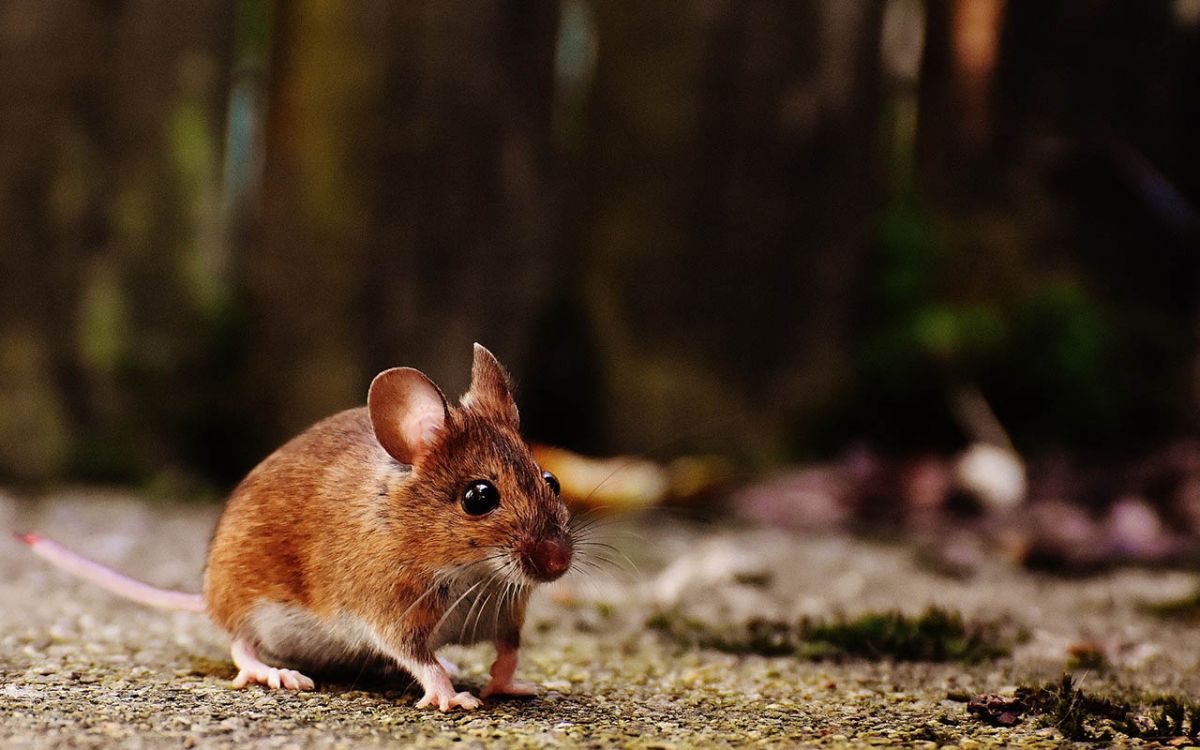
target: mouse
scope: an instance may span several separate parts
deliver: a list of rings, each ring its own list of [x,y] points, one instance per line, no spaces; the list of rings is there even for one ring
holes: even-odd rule
[[[490,696],[536,695],[536,686],[515,679],[527,602],[536,587],[564,576],[572,567],[576,544],[557,478],[539,467],[522,435],[510,377],[491,351],[475,343],[469,390],[452,405],[435,383],[417,368],[397,367],[380,372],[369,385],[366,404],[319,421],[263,460],[232,490],[211,540],[200,595],[162,590],[115,572],[36,534],[18,535],[39,556],[121,595],[155,607],[203,612],[230,634],[235,688],[256,684],[279,690],[314,690],[314,674],[408,673],[422,689],[417,708],[476,710]],[[478,696],[454,688],[450,665],[436,655],[442,645],[492,642],[496,652],[487,683]]]

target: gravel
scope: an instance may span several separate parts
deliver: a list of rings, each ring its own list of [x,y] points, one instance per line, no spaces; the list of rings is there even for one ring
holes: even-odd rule
[[[1194,627],[1146,614],[1141,604],[1187,596],[1197,581],[1189,572],[1127,569],[1079,580],[1028,574],[995,561],[969,580],[952,579],[923,568],[919,556],[906,546],[831,536],[800,537],[765,528],[668,522],[660,518],[612,524],[604,533],[625,555],[599,573],[567,579],[535,597],[518,676],[544,686],[538,698],[489,702],[478,712],[445,714],[413,709],[417,694],[405,685],[321,684],[315,693],[277,693],[260,688],[233,691],[226,635],[198,614],[150,612],[52,570],[17,543],[0,542],[0,748],[264,748],[629,746],[660,748],[745,745],[850,747],[901,744],[922,747],[1063,746],[1061,734],[1030,719],[1013,728],[988,727],[966,713],[965,697],[1055,679],[1065,670],[1071,647],[1089,643],[1105,655],[1110,669],[1075,672],[1076,685],[1102,694],[1200,696],[1200,636]],[[969,620],[999,623],[1013,635],[1012,656],[970,665],[857,660],[827,662],[697,649],[645,624],[656,613],[669,612],[720,631],[754,618],[833,618],[875,611],[919,612],[932,604],[960,613]],[[33,529],[157,585],[198,591],[205,547],[219,508],[79,490],[31,500],[0,493],[0,528]],[[455,682],[476,692],[484,683],[490,648],[447,649],[462,671]]]

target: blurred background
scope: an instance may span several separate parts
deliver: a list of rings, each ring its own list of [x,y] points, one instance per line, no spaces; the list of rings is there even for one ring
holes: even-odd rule
[[[0,6],[0,481],[34,487],[77,481],[221,493],[279,443],[322,416],[362,403],[372,374],[399,363],[421,368],[453,395],[467,387],[472,341],[487,344],[516,375],[525,432],[532,441],[595,456],[706,457],[688,465],[700,486],[766,476],[772,499],[814,486],[862,514],[992,502],[1055,501],[1091,520],[1113,509],[1155,528],[1200,529],[1200,450],[1191,443],[1200,413],[1200,219],[1200,0],[882,0],[732,1],[443,0],[338,4],[313,0],[41,0]],[[773,474],[797,463],[824,469]]]

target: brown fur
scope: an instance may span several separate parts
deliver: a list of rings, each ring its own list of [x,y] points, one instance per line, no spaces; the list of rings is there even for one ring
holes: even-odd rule
[[[517,549],[535,539],[552,539],[570,548],[565,506],[549,489],[518,430],[516,407],[509,392],[507,376],[489,353],[477,347],[471,388],[460,407],[444,406],[444,422],[422,443],[417,430],[400,427],[385,437],[371,422],[387,418],[380,403],[402,414],[413,383],[407,380],[397,394],[371,392],[371,407],[348,410],[320,422],[269,456],[237,486],[217,526],[205,572],[204,595],[212,619],[237,637],[254,639],[252,612],[264,602],[297,607],[326,622],[347,614],[372,626],[389,648],[421,661],[432,658],[434,629],[451,603],[443,593],[432,593],[413,606],[447,570],[502,553],[518,557]],[[501,493],[500,507],[484,517],[471,517],[459,503],[469,481],[489,479]],[[516,594],[506,620],[497,614],[495,640],[517,646],[529,585]],[[396,453],[414,456],[411,468],[397,462]],[[274,644],[259,643],[269,653]],[[390,441],[387,451],[379,440]]]

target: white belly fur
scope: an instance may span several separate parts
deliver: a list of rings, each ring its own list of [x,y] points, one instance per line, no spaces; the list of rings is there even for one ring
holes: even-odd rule
[[[385,670],[390,661],[384,657],[377,645],[377,637],[372,628],[359,618],[344,613],[333,618],[320,617],[299,606],[263,601],[256,605],[249,618],[249,624],[252,637],[267,660],[282,666],[325,672],[357,670],[363,667]]]
[[[255,606],[249,618],[249,633],[265,658],[279,666],[311,670],[315,672],[358,672],[365,668],[369,672],[391,672],[398,667],[394,659],[387,657],[377,632],[365,620],[345,612],[332,618],[318,616],[299,606],[263,601]],[[500,632],[510,631],[512,627],[512,606],[529,595],[527,589],[506,588],[500,583],[482,584],[466,594],[469,588],[482,579],[456,581],[446,600],[446,607],[453,605],[436,630],[429,646],[434,651],[447,644],[469,644],[494,640]]]

